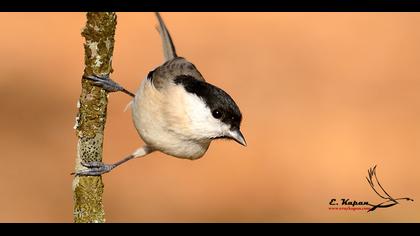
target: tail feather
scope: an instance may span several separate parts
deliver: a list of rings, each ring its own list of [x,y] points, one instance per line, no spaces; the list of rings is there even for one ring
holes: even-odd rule
[[[169,31],[168,31],[164,22],[162,18],[158,12],[155,12],[156,16],[159,22],[159,30],[162,40],[163,49],[164,53],[165,61],[168,61],[172,59],[177,57],[176,50],[170,35]]]

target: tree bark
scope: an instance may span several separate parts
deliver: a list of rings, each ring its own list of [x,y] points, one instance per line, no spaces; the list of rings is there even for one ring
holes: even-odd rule
[[[82,87],[80,98],[77,104],[78,110],[75,127],[78,140],[77,147],[77,153],[75,171],[85,168],[79,163],[83,162],[102,161],[102,156],[104,132],[107,111],[108,95],[106,91],[98,87],[92,85],[90,81],[82,79],[81,83]],[[93,74],[100,76],[112,73],[112,58],[114,46],[114,37],[117,20],[115,12],[99,13],[88,12],[87,15],[87,22],[81,34],[85,39],[84,49],[85,53],[85,65],[84,74],[88,76]],[[102,198],[104,187],[101,176],[75,176],[73,182],[73,190],[74,208],[73,210],[74,222],[78,223],[89,222],[105,222],[105,216]]]

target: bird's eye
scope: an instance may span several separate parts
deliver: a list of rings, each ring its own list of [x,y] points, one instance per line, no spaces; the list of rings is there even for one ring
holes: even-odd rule
[[[212,114],[214,118],[218,119],[222,117],[222,112],[220,110],[216,109],[214,110],[213,110]]]

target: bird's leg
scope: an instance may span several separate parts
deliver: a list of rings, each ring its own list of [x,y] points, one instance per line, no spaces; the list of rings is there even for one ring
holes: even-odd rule
[[[132,97],[136,96],[135,95],[114,81],[110,79],[109,75],[103,76],[92,75],[90,76],[83,75],[83,79],[89,80],[93,82],[93,84],[104,89],[109,92],[115,92],[120,91],[125,93]]]
[[[78,171],[74,173],[71,175],[75,174],[77,176],[96,176],[104,174],[109,172],[118,166],[132,159],[139,157],[145,156],[150,153],[154,151],[154,149],[153,149],[148,146],[144,146],[138,149],[130,155],[123,159],[112,164],[106,164],[102,162],[91,162],[87,163],[83,162],[81,164],[85,167],[87,167],[87,169]]]

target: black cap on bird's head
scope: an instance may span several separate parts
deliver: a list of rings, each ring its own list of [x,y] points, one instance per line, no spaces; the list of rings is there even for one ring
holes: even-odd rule
[[[246,146],[246,142],[240,130],[240,126],[242,119],[242,115],[238,107],[232,98],[226,92],[219,88],[204,81],[198,80],[192,76],[188,75],[179,75],[174,79],[175,84],[179,84],[183,86],[187,92],[194,94],[202,99],[210,110],[212,115],[215,119],[219,120],[231,128],[223,135],[215,138],[227,138],[232,139],[242,145]]]

